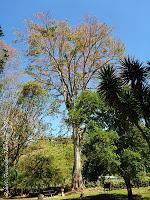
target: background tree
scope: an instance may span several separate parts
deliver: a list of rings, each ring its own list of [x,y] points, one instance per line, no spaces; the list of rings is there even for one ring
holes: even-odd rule
[[[83,153],[86,157],[83,167],[83,174],[84,178],[88,181],[97,181],[100,176],[110,174],[116,173],[120,163],[119,158],[119,156],[117,156],[116,151],[117,148],[115,144],[115,141],[117,141],[117,133],[116,133],[112,131],[104,131],[101,129],[95,126],[94,130],[93,130],[89,133],[88,134],[83,146]]]
[[[0,124],[1,130],[1,135],[5,145],[7,140],[7,145],[4,146],[4,154],[1,155],[5,162],[7,157],[7,189],[8,187],[9,179],[8,174],[8,170],[15,167],[23,150],[28,144],[30,142],[34,140],[40,136],[41,132],[46,131],[47,126],[44,122],[44,117],[49,115],[52,110],[54,110],[54,104],[50,109],[51,102],[47,100],[46,92],[39,83],[34,82],[30,81],[30,82],[23,84],[21,91],[17,90],[10,90],[9,86],[7,91],[3,90],[3,97],[1,100],[1,108],[0,112],[3,117]],[[44,112],[46,111],[48,105],[48,112]],[[7,146],[7,155],[5,149]],[[46,102],[48,102],[46,106],[45,105]],[[14,92],[15,91],[15,95]]]
[[[149,163],[149,150],[148,146],[146,142],[142,137],[139,130],[135,128],[129,120],[123,121],[125,119],[123,113],[114,112],[111,107],[109,113],[108,110],[109,108],[104,101],[106,97],[104,98],[100,96],[96,93],[89,91],[84,91],[77,99],[75,108],[76,108],[74,115],[82,125],[84,124],[86,128],[86,137],[83,142],[83,152],[86,156],[86,158],[83,167],[83,171],[84,177],[88,180],[96,181],[100,175],[104,175],[113,173],[117,173],[118,175],[122,176],[124,180],[127,187],[128,195],[128,199],[133,199],[132,192],[132,185],[139,181],[143,172],[149,171],[149,165],[146,161],[146,159]],[[121,85],[118,82],[115,84],[111,84],[115,87]],[[110,115],[111,120],[106,120],[106,115],[109,118]],[[99,127],[105,127],[105,130],[103,130]],[[114,94],[111,90],[109,94]],[[117,99],[118,99],[118,96],[113,96]],[[106,79],[108,77],[104,76]],[[107,95],[108,100],[110,100]],[[104,114],[104,117],[101,116]],[[120,80],[116,78],[118,81]]]
[[[36,190],[44,189],[48,189],[49,187],[58,186],[61,184],[61,186],[66,185],[70,186],[71,182],[72,167],[73,159],[73,147],[72,142],[70,138],[60,138],[54,137],[50,138],[42,136],[40,139],[30,144],[24,149],[24,153],[23,154],[20,158],[18,163],[16,167],[17,173],[18,176],[13,179],[12,186],[16,185],[15,186],[16,188],[25,189],[29,191]]]
[[[0,76],[2,74],[4,69],[4,65],[5,65],[8,58],[9,57],[8,50],[5,45],[3,41],[1,39],[0,41]],[[4,36],[1,26],[0,27],[0,37]]]
[[[3,148],[1,156],[1,161],[4,159],[4,168],[2,164],[1,172],[3,171],[2,169],[4,169],[4,180],[5,194],[7,198],[9,193],[8,188],[8,137],[7,133],[9,128],[7,122],[8,121],[5,117],[7,116],[5,114],[8,112],[3,112],[4,115],[0,115],[0,140],[1,140],[3,144]],[[11,49],[8,45],[7,46],[3,40],[0,40],[0,102],[4,101],[3,100],[3,96],[4,82],[4,70],[5,70],[8,59],[8,58],[10,59],[12,55],[12,47]],[[0,37],[4,36],[3,32],[0,26]],[[3,108],[2,110],[4,111]],[[0,112],[1,114],[1,109]],[[5,119],[6,121],[3,120]],[[4,134],[1,133],[3,132]],[[1,105],[2,107],[2,104]],[[4,154],[4,157],[3,156]]]
[[[64,101],[67,111],[70,111],[74,106],[75,101],[78,95],[87,88],[92,86],[92,83],[97,76],[97,73],[104,64],[117,60],[122,55],[124,48],[121,43],[112,39],[111,34],[111,29],[105,23],[100,23],[94,19],[88,18],[80,25],[75,28],[70,27],[66,21],[57,21],[49,19],[47,15],[41,13],[37,15],[38,20],[41,19],[38,23],[31,20],[27,22],[28,32],[27,39],[28,47],[27,53],[31,60],[31,64],[28,68],[28,72],[34,77],[48,86],[51,92],[56,95],[59,95],[64,98]],[[73,135],[74,151],[73,183],[73,188],[77,189],[83,186],[81,173],[80,154],[80,134],[77,126],[75,122],[72,122]]]
[[[120,157],[120,162],[121,164],[119,168],[118,173],[123,177],[127,188],[128,194],[128,199],[133,199],[132,192],[132,186],[137,184],[140,180],[143,175],[147,170],[148,173],[148,168],[149,168],[145,161],[146,159],[149,163],[150,156],[149,158],[149,150],[148,146],[146,142],[142,137],[139,130],[134,127],[130,125],[128,132],[126,135],[120,133],[120,136],[118,141],[116,145],[117,145],[118,148],[117,153]]]
[[[85,90],[76,100],[75,109],[71,111],[70,116],[80,124],[80,127],[84,127],[84,132],[86,133],[82,139],[82,152],[85,157],[83,165],[83,172],[84,178],[88,181],[97,181],[100,175],[105,175],[110,174],[114,172],[115,173],[117,172],[117,168],[119,164],[119,158],[116,154],[116,142],[118,138],[116,131],[106,131],[105,120],[103,116],[107,109],[103,97],[97,93],[89,90]]]

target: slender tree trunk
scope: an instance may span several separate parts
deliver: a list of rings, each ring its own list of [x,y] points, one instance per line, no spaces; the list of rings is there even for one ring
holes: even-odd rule
[[[133,200],[133,197],[131,184],[130,179],[126,178],[124,178],[127,190],[128,194],[128,200]]]
[[[5,137],[4,142],[4,170],[5,168],[4,175],[4,187],[5,191],[4,189],[5,193],[4,194],[6,198],[9,196],[9,192],[8,181],[8,137],[7,128],[5,134],[4,139]]]
[[[80,137],[79,135],[77,127],[76,129],[75,127],[73,131],[74,131],[73,135],[74,133],[74,160],[73,173],[72,188],[74,190],[78,190],[83,188],[83,183],[81,171],[81,156],[80,141]]]

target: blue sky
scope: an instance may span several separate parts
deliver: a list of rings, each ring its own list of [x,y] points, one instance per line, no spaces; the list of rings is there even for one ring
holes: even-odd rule
[[[109,25],[113,28],[113,34],[116,38],[121,40],[125,44],[126,50],[126,54],[137,57],[144,62],[150,61],[150,0],[1,0],[0,6],[0,23],[5,33],[5,39],[7,43],[11,44],[11,41],[14,39],[13,30],[17,28],[17,29],[24,30],[25,28],[24,22],[26,18],[32,18],[34,13],[40,12],[42,11],[49,12],[52,18],[61,19],[66,19],[73,25],[81,23],[84,16],[88,15],[96,17],[99,21],[104,22]],[[53,123],[55,124],[54,128],[56,128],[58,119],[54,119]]]
[[[150,0],[6,0],[2,0],[0,6],[1,4],[0,20],[0,24],[3,28],[5,32],[5,38],[8,43],[12,41],[14,37],[12,33],[15,28],[22,30],[24,30],[24,19],[32,17],[34,13],[42,11],[48,11],[53,18],[60,19],[67,19],[73,26],[81,22],[84,16],[88,15],[95,16],[97,19],[110,25],[113,27],[113,35],[118,39],[124,42],[126,49],[126,53],[141,59],[141,61],[145,61],[150,60],[150,11]]]

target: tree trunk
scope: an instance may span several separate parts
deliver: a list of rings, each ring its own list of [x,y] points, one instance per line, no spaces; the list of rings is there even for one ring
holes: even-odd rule
[[[131,184],[130,179],[126,178],[124,178],[127,190],[128,194],[128,200],[133,200],[133,197]]]
[[[83,188],[83,183],[81,171],[81,157],[80,142],[80,137],[78,131],[78,129],[74,129],[74,139],[73,137],[74,141],[74,160],[73,173],[72,188],[74,190],[78,190]]]
[[[5,190],[4,195],[6,198],[9,196],[8,178],[8,139],[7,128],[6,130],[4,142],[4,169],[5,167],[4,176],[4,192]]]

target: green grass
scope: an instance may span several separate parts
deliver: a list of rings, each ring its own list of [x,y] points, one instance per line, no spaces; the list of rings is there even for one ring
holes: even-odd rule
[[[81,198],[84,200],[127,200],[127,191],[124,189],[117,190],[113,190],[109,192],[103,192],[101,188],[100,191],[86,191],[84,192],[84,196]],[[150,200],[150,187],[148,188],[133,189],[134,198],[138,200],[142,199],[145,200]],[[75,193],[69,194],[64,197],[59,197],[49,198],[49,200],[52,199],[50,200],[62,199],[67,200],[72,199],[81,200],[80,196],[81,192],[77,192]]]
[[[126,189],[114,190],[113,190],[109,192],[104,192],[102,188],[93,188],[91,189],[85,189],[84,194],[85,195],[81,198],[80,199],[81,192],[71,192],[67,193],[64,197],[59,196],[51,197],[44,198],[44,200],[80,200],[78,199],[87,200],[127,200],[127,193]],[[133,189],[134,199],[137,200],[150,200],[150,187],[146,187],[148,188]],[[37,200],[37,198],[17,198],[17,200]]]

